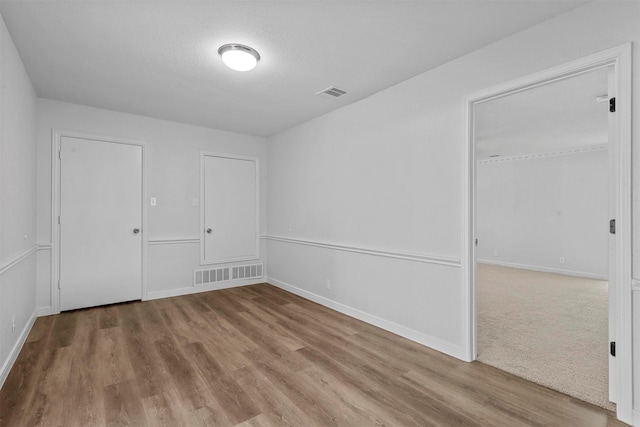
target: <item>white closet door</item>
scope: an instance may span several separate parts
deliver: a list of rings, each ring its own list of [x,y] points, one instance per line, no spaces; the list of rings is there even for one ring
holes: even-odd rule
[[[203,162],[203,197],[203,263],[215,263],[254,259],[258,258],[257,237],[257,164],[255,160],[242,159],[205,155]]]
[[[142,146],[66,137],[61,138],[60,185],[60,309],[67,310],[141,299],[142,289]]]

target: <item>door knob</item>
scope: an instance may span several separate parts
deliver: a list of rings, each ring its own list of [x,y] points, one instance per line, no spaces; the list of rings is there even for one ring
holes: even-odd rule
[[[210,234],[212,233],[212,229],[211,228],[207,228],[206,231],[209,235]]]
[[[138,228],[134,228],[133,231],[134,234],[138,234],[140,231],[140,229]]]

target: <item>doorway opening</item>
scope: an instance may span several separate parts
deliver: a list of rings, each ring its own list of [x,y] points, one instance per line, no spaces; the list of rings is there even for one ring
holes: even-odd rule
[[[608,396],[608,345],[609,341],[608,288],[609,230],[604,226],[612,214],[609,207],[608,115],[608,68],[604,67],[558,81],[475,105],[476,211],[476,268],[478,360],[532,381],[610,410],[616,410]]]
[[[633,414],[632,398],[631,305],[630,301],[631,287],[631,140],[630,136],[631,120],[630,110],[631,86],[630,45],[627,44],[556,67],[472,94],[463,99],[464,116],[463,185],[463,230],[462,253],[463,300],[466,307],[463,311],[463,351],[467,360],[472,361],[478,357],[477,328],[477,275],[476,267],[478,230],[477,181],[478,166],[476,156],[476,108],[484,103],[588,73],[596,70],[611,69],[607,98],[615,98],[615,108],[609,116],[607,150],[610,162],[608,170],[611,184],[608,194],[611,200],[611,219],[615,220],[616,234],[610,236],[609,265],[607,274],[610,289],[608,313],[609,339],[616,346],[616,356],[609,356],[609,400],[616,402],[617,417],[624,422],[631,422]],[[603,351],[608,353],[610,345],[605,345]],[[607,220],[602,226],[608,228]]]

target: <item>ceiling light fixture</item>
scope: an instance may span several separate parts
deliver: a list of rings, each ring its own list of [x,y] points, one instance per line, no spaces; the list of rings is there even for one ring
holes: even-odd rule
[[[608,100],[608,95],[604,94],[606,95],[600,95],[595,98],[596,102],[603,102],[607,100]]]
[[[230,68],[237,71],[248,71],[256,67],[257,64],[260,59],[259,53],[253,48],[239,44],[225,44],[219,48],[218,52],[221,57],[223,62]]]

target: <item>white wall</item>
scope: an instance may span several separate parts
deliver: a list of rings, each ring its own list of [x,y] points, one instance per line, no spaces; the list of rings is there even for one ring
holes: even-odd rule
[[[269,138],[269,175],[268,234],[282,239],[269,239],[269,281],[308,296],[315,295],[316,300],[379,319],[379,323],[399,326],[406,334],[420,337],[424,343],[463,358],[460,327],[463,310],[459,259],[461,255],[462,96],[632,41],[636,66],[640,58],[640,2],[629,2],[592,2],[392,87],[377,94]],[[636,118],[634,125],[635,223],[640,223],[640,146],[638,142],[639,122]],[[639,110],[640,66],[634,68],[634,112]],[[425,264],[429,257],[459,260],[452,264]],[[640,253],[640,227],[636,227],[635,253]],[[335,285],[329,290],[323,285],[326,278],[335,279]],[[636,373],[636,396],[640,396],[640,374]],[[640,257],[636,257],[636,276],[640,275]],[[376,249],[383,254],[367,255],[366,249]],[[403,259],[399,255],[407,252],[420,255]],[[363,252],[356,255],[339,247]],[[636,340],[640,339],[640,328],[635,328]],[[640,355],[636,355],[636,366],[640,366]]]
[[[147,246],[147,295],[142,297],[152,298],[192,292],[193,270],[202,268],[199,263],[200,257],[198,241],[179,243],[175,241],[200,239],[200,208],[192,206],[193,198],[200,199],[200,152],[208,151],[259,157],[261,174],[261,230],[266,227],[266,142],[264,138],[226,132],[161,120],[44,99],[38,99],[37,111],[38,165],[38,242],[51,244],[51,163],[52,129],[58,129],[145,142],[147,153],[146,187],[148,197],[157,197],[157,207],[147,206],[147,224],[144,236],[153,243]],[[46,255],[39,258],[38,273],[38,306],[43,314],[51,309],[51,280],[49,250]],[[264,246],[261,251],[262,262],[266,261]],[[240,281],[235,284],[249,283],[249,281]]]
[[[36,136],[35,130],[36,112],[36,99],[35,92],[2,18],[0,16],[0,386],[4,380],[35,317],[36,241]],[[11,326],[15,315],[15,331]]]
[[[476,172],[476,182],[477,236],[479,240],[476,253],[478,261],[531,269],[602,279],[608,278],[608,154],[606,150],[581,152],[571,154],[489,162],[479,162]],[[560,264],[560,258],[564,258],[565,264]]]

